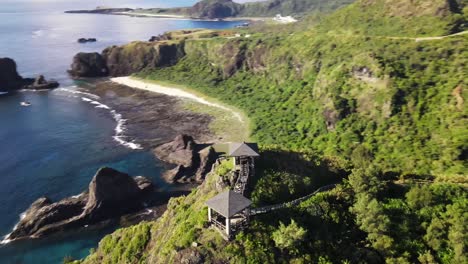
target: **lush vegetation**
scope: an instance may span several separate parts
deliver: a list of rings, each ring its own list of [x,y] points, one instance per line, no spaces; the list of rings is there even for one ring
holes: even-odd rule
[[[338,9],[355,1],[356,0],[269,0],[259,2],[247,3],[242,6],[238,15],[244,17],[272,17],[278,14],[285,16],[293,15],[296,16],[303,16],[304,14],[319,13],[327,13]]]
[[[230,160],[222,164],[207,178],[205,183],[186,197],[171,200],[168,210],[161,219],[134,229],[123,229],[108,237],[84,263],[162,263],[179,262],[190,257],[200,262],[221,263],[468,263],[467,107],[465,101],[467,94],[468,35],[460,35],[439,39],[414,40],[422,34],[438,36],[453,33],[454,25],[464,25],[463,0],[457,8],[441,5],[442,1],[414,0],[416,8],[408,10],[407,1],[362,0],[325,19],[315,28],[305,24],[278,30],[268,27],[268,34],[253,29],[249,38],[215,38],[207,40],[188,40],[184,42],[185,57],[173,66],[139,73],[139,77],[185,85],[243,110],[252,120],[252,136],[262,146],[262,156],[258,163],[257,177],[251,182],[251,196],[255,206],[284,202],[303,196],[326,184],[341,182],[335,189],[314,196],[297,206],[254,217],[248,229],[238,234],[233,242],[227,243],[213,230],[206,228],[206,208],[203,203],[222,190],[220,182],[229,178]],[[142,242],[133,244],[124,233],[140,235]],[[431,17],[431,29],[424,23],[434,9],[444,15]],[[126,256],[120,245],[121,241],[128,243],[132,254]],[[393,20],[397,6],[407,13]],[[366,23],[351,23],[357,15],[365,18]],[[149,238],[144,235],[148,224],[150,229]]]

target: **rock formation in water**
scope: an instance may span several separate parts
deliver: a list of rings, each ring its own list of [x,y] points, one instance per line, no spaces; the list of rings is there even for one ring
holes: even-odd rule
[[[154,153],[161,160],[176,165],[176,167],[168,171],[163,175],[167,182],[202,182],[209,171],[210,171],[218,156],[217,154],[211,146],[205,147],[201,144],[196,144],[194,140],[191,136],[183,135],[179,135],[172,141],[155,148]]]
[[[69,71],[70,74],[75,77],[100,77],[107,76],[109,72],[104,59],[101,54],[94,52],[96,53],[79,53],[74,56],[72,65]]]
[[[55,81],[48,81],[41,75],[35,79],[31,78],[24,78],[19,75],[17,71],[17,67],[16,63],[13,59],[9,58],[0,58],[0,92],[12,91],[22,89],[31,89],[35,90],[40,89],[52,89],[58,87],[59,83]]]
[[[175,64],[178,60],[184,56],[183,41],[173,43],[159,42],[144,42],[138,41],[122,46],[112,46],[105,49],[101,54],[97,53],[78,53],[74,58],[69,73],[74,77],[84,77],[123,76],[129,75],[147,69],[151,69],[168,66]]]
[[[79,43],[84,43],[93,42],[97,42],[97,39],[95,38],[80,38],[76,41]]]
[[[125,12],[129,12],[134,10],[135,9],[127,8],[97,8],[93,10],[75,10],[65,11],[65,13],[78,14],[86,13],[91,14],[109,14]]]
[[[12,240],[27,238],[37,238],[50,234],[70,229],[98,223],[102,221],[114,218],[143,208],[143,203],[148,194],[152,192],[153,188],[152,182],[146,178],[142,177],[133,178],[126,174],[110,168],[101,168],[93,178],[89,186],[88,190],[77,196],[66,198],[58,202],[54,203],[46,197],[40,198],[33,203],[7,239]]]

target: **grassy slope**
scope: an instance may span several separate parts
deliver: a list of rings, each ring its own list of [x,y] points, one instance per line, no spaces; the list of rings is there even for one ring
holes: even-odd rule
[[[440,40],[419,42],[375,36],[370,24],[357,27],[362,34],[345,34],[327,31],[331,23],[344,15],[340,12],[317,28],[289,34],[271,32],[267,35],[257,33],[248,39],[223,39],[186,41],[187,56],[175,66],[141,74],[149,78],[184,84],[246,111],[253,121],[254,136],[264,148],[273,150],[265,152],[259,170],[264,173],[253,185],[252,199],[257,204],[285,201],[309,192],[324,182],[315,180],[339,175],[339,169],[356,168],[348,180],[335,190],[310,199],[297,208],[255,218],[249,232],[239,234],[234,242],[226,245],[214,231],[202,229],[206,212],[202,203],[217,192],[213,189],[214,175],[200,188],[185,198],[174,199],[161,220],[129,229],[120,230],[104,239],[96,253],[87,258],[85,263],[166,263],[174,260],[182,249],[198,252],[207,262],[226,261],[233,263],[335,263],[358,260],[379,263],[386,259],[387,263],[463,263],[467,261],[467,244],[468,198],[466,194],[467,106],[461,99],[467,98],[465,70],[468,56],[466,35]],[[289,238],[279,223],[289,224],[292,219],[306,230],[306,237],[300,240],[292,239],[287,248],[271,234],[282,232],[280,237]],[[400,23],[385,25],[385,34],[403,33],[408,36],[419,36],[419,31],[412,28],[402,29]],[[430,34],[446,33],[450,20],[433,24]],[[355,14],[365,0],[350,7],[346,14]],[[138,242],[127,242],[132,233],[141,236]],[[436,183],[421,184],[414,180],[432,180],[434,175]],[[360,15],[380,21],[373,12]],[[316,216],[314,209],[319,205],[324,215]],[[151,236],[147,239],[145,225],[150,225]],[[133,255],[123,253],[127,248],[136,249]],[[190,249],[190,243],[197,241],[201,246]],[[409,17],[408,24],[419,25]]]

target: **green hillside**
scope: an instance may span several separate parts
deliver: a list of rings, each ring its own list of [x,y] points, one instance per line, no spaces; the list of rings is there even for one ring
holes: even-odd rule
[[[238,16],[247,17],[272,17],[277,14],[281,14],[284,16],[293,15],[297,16],[315,12],[320,13],[327,13],[339,9],[339,8],[354,2],[355,0],[282,0],[270,0],[266,1],[249,3],[244,4],[241,9]]]
[[[223,163],[208,177],[205,183],[186,197],[172,199],[164,216],[158,220],[121,230],[103,239],[96,251],[82,263],[176,263],[190,260],[197,263],[468,263],[468,161],[467,96],[468,34],[463,34],[440,38],[415,39],[422,35],[434,37],[461,30],[464,23],[464,2],[423,0],[414,1],[386,0],[361,0],[322,20],[320,25],[312,29],[305,23],[293,33],[271,27],[267,34],[255,29],[249,38],[218,38],[184,41],[185,56],[174,66],[138,73],[139,77],[186,86],[244,110],[252,121],[252,136],[261,146],[262,156],[258,163],[257,178],[253,181],[251,198],[256,206],[286,202],[310,193],[319,187],[343,179],[335,189],[315,196],[294,207],[255,217],[247,230],[237,235],[234,241],[227,243],[214,231],[206,228],[206,209],[202,203],[221,191],[217,183],[229,170],[229,162]]]
[[[433,36],[449,34],[459,32],[465,30],[467,26],[466,21],[467,17],[466,8],[468,1],[464,0],[457,1],[453,0],[414,1],[400,0],[385,1],[379,0],[369,0],[367,1],[358,1],[356,4],[346,7],[327,18],[322,27],[323,30],[330,30],[342,32],[346,32],[350,34],[359,34],[389,36]]]

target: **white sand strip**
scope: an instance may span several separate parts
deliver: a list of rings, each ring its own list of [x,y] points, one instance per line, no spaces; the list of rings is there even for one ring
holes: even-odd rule
[[[244,121],[241,114],[237,112],[232,109],[227,107],[220,104],[210,102],[196,95],[180,89],[176,88],[167,87],[156,84],[143,81],[129,77],[118,77],[116,78],[111,78],[111,81],[120,84],[134,88],[144,90],[176,97],[184,98],[192,100],[197,102],[203,104],[219,108],[231,112],[240,122],[244,123]]]

